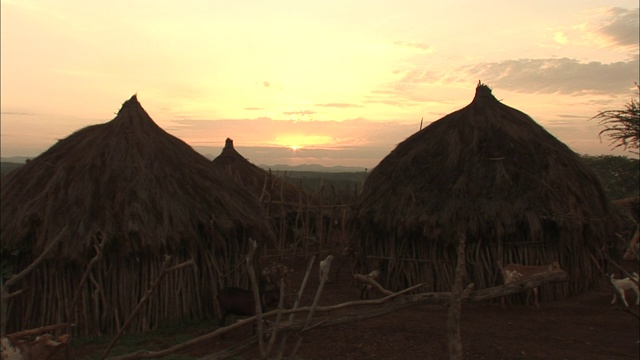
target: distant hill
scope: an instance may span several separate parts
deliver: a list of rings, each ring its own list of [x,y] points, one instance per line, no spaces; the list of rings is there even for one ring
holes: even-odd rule
[[[9,162],[5,162],[3,157],[2,163],[1,161],[0,166],[1,177],[2,176],[4,176],[16,169],[19,168],[25,164],[25,162],[19,163]]]
[[[340,166],[326,167],[322,165],[316,164],[305,164],[293,166],[280,164],[276,165],[268,165],[260,164],[258,166],[266,170],[279,171],[285,171],[308,172],[321,172],[338,173],[347,172],[351,173],[356,172],[364,172],[366,168],[362,167],[354,167]]]
[[[15,157],[3,157],[1,158],[1,162],[7,162],[21,164],[25,164],[27,160],[35,158],[36,157],[13,156]]]

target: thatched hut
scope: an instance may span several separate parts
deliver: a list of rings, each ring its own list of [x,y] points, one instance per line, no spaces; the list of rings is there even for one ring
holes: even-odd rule
[[[281,176],[272,174],[271,172],[257,166],[241,155],[235,148],[232,139],[227,138],[224,147],[221,152],[216,158],[212,160],[213,165],[227,172],[233,177],[235,181],[254,190],[262,202],[266,204],[275,204],[282,205],[287,208],[296,208],[300,206],[300,203],[305,204],[310,200],[310,195],[302,188],[291,183]]]
[[[598,258],[599,250],[612,235],[610,203],[594,173],[581,162],[579,156],[525,114],[498,101],[487,86],[478,84],[474,99],[469,105],[438,120],[403,141],[372,170],[354,207],[352,226],[356,246],[365,257],[369,268],[382,261],[385,285],[395,290],[423,281],[427,283],[427,290],[449,291],[454,278],[457,234],[465,234],[468,281],[475,283],[476,289],[502,284],[496,262],[544,265],[558,259],[562,267],[574,275],[570,283],[543,291],[547,297],[562,296],[586,291],[593,286],[599,273],[592,257]]]
[[[15,264],[12,273],[19,273],[40,256],[56,237],[60,239],[44,261],[11,290],[24,289],[23,293],[9,301],[8,331],[66,322],[75,323],[75,332],[82,334],[112,333],[121,326],[158,275],[167,255],[172,256],[168,267],[193,259],[193,265],[166,274],[144,308],[128,327],[129,332],[147,331],[172,322],[214,316],[214,297],[224,284],[247,285],[247,274],[243,269],[249,237],[262,242],[271,232],[255,194],[236,185],[228,175],[212,168],[209,161],[181,140],[167,133],[157,126],[134,96],[124,103],[113,121],[84,128],[72,134],[3,179],[1,193],[1,225],[0,234],[3,262]]]
[[[268,171],[253,164],[236,150],[232,139],[227,138],[224,147],[221,152],[212,162],[213,166],[221,171],[227,172],[235,181],[253,191],[259,199],[274,228],[274,232],[278,235],[279,240],[275,247],[281,249],[310,233],[312,227],[310,223],[314,221],[314,216],[310,214],[310,210],[315,211],[312,207],[315,202],[310,194],[301,187],[293,184],[283,176]]]

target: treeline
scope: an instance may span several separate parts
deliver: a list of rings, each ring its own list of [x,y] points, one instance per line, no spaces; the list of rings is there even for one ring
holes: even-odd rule
[[[585,164],[593,169],[609,197],[612,200],[638,196],[640,192],[638,184],[640,184],[640,160],[623,156],[609,155],[600,155],[596,156],[586,155],[580,155]],[[346,172],[338,173],[303,171],[276,171],[272,174],[286,178],[290,182],[312,193],[321,192],[323,198],[334,203],[336,202],[347,203],[358,194],[369,172]],[[2,162],[1,167],[2,177],[25,164]]]
[[[640,161],[638,158],[634,159],[623,156],[605,155],[592,156],[588,155],[581,155],[582,160],[590,167],[594,170],[607,194],[610,200],[614,200],[638,196],[640,193],[639,187],[640,181]]]

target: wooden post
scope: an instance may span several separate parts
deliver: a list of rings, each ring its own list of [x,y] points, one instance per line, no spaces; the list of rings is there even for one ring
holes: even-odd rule
[[[447,323],[448,331],[448,339],[450,359],[453,360],[461,360],[463,357],[460,328],[460,317],[463,288],[463,283],[466,277],[465,264],[465,234],[459,234],[458,247],[458,254],[454,284],[451,293],[451,299],[448,310],[448,319]]]

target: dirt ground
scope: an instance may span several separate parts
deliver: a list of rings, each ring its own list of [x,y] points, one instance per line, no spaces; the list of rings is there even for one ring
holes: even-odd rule
[[[603,278],[602,284],[592,292],[561,301],[542,303],[540,309],[515,304],[504,308],[496,301],[481,303],[463,303],[461,314],[461,332],[464,359],[525,359],[564,360],[591,359],[595,360],[640,359],[638,308],[635,304],[635,294],[629,294],[630,309],[635,316],[610,303],[613,293]],[[425,305],[402,310],[398,312],[345,325],[315,329],[306,334],[296,354],[297,359],[448,359],[447,326],[447,309],[441,305]],[[350,278],[349,270],[345,266],[337,280],[327,284],[319,305],[331,305],[359,299],[359,291]],[[226,337],[195,346],[181,353],[199,357],[214,353],[235,344],[252,335],[251,327],[233,330]],[[315,263],[301,307],[311,305],[319,280]],[[292,288],[298,289],[307,266],[307,259],[301,259],[294,264]],[[253,347],[234,359],[260,359],[257,348]],[[638,261],[631,261],[623,264],[628,271],[638,271]],[[287,342],[285,354],[289,354],[297,340],[292,337]],[[210,331],[201,329],[192,336],[202,335]],[[333,268],[337,269],[340,261],[336,258]],[[83,354],[82,349],[75,349],[75,355]],[[335,279],[336,272],[332,270],[330,278]],[[278,347],[269,357],[274,359]],[[382,294],[374,294],[373,298],[380,298]]]

